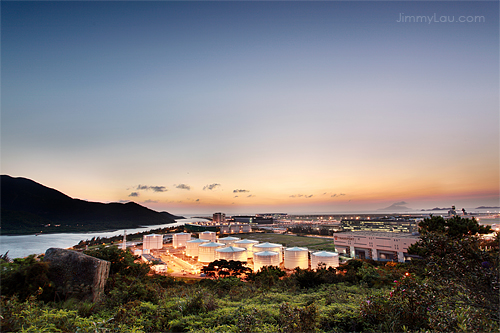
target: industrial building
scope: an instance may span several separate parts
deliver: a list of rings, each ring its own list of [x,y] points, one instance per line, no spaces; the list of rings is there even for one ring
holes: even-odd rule
[[[407,255],[407,248],[419,240],[419,235],[410,233],[395,233],[364,231],[356,232],[340,233],[334,235],[334,244],[337,251],[353,258],[404,262]]]
[[[418,226],[416,220],[406,217],[401,217],[387,216],[389,217],[371,218],[360,218],[356,217],[346,218],[341,220],[341,229],[344,231],[369,231],[392,232],[403,232],[408,233],[417,232]]]

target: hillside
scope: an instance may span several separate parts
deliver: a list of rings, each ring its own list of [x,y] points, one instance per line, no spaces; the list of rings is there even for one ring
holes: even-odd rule
[[[41,232],[61,232],[96,231],[112,229],[133,228],[143,225],[153,225],[174,223],[176,218],[180,218],[166,212],[157,212],[133,202],[125,203],[106,203],[91,202],[72,198],[58,191],[25,178],[16,178],[5,175],[1,175],[1,234],[25,234]]]

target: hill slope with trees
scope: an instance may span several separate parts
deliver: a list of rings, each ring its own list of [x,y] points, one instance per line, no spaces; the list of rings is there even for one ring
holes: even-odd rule
[[[166,212],[157,212],[133,202],[123,203],[105,203],[91,202],[72,198],[58,191],[25,178],[16,178],[5,175],[1,175],[1,234],[25,234],[42,232],[96,231],[112,229],[133,228],[145,225],[154,225],[174,223],[176,218],[180,218]]]

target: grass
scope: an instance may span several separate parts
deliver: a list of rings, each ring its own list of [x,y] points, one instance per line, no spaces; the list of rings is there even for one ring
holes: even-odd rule
[[[311,250],[317,250],[334,251],[335,249],[333,239],[320,238],[310,237],[306,237],[293,235],[289,235],[269,233],[251,233],[247,234],[242,234],[236,235],[243,239],[249,239],[256,240],[260,242],[265,242],[276,243],[281,244],[286,247],[305,247]]]

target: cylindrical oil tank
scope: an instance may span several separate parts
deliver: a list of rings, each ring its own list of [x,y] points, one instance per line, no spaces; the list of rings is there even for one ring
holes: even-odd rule
[[[199,245],[210,242],[209,240],[199,239],[192,239],[194,240],[187,241],[186,244],[186,255],[190,256],[191,257],[197,257],[199,252]]]
[[[265,242],[266,243],[261,243],[253,246],[253,251],[255,255],[256,252],[265,251],[271,251],[278,252],[279,256],[279,260],[281,263],[283,259],[282,254],[282,245],[273,243]]]
[[[191,240],[191,235],[190,233],[186,233],[182,232],[184,233],[179,233],[173,234],[173,247],[176,248],[182,247],[186,247],[187,243],[187,241]]]
[[[225,244],[225,246],[232,246],[236,241],[240,240],[240,238],[236,237],[227,236],[229,237],[219,238],[218,242],[221,243]]]
[[[261,252],[255,252],[253,257],[254,267],[254,272],[255,272],[259,271],[262,267],[267,266],[279,266],[280,262],[279,253],[274,251],[263,251]]]
[[[235,246],[246,248],[247,258],[253,258],[253,246],[259,243],[258,241],[254,240],[247,239],[243,239],[235,242],[234,243]]]
[[[286,248],[284,252],[284,267],[287,269],[295,269],[297,266],[301,269],[308,269],[309,267],[308,249],[300,247],[293,247],[289,248]]]
[[[215,253],[216,260],[220,259],[240,261],[242,262],[246,262],[247,261],[247,257],[246,250],[245,248],[229,246],[230,247],[218,248],[215,250],[216,254]]]
[[[219,248],[224,246],[224,245],[220,243],[210,242],[211,243],[207,243],[199,245],[198,250],[198,261],[204,263],[208,263],[212,262],[216,259],[215,254],[215,250]]]
[[[143,238],[143,249],[162,249],[163,243],[163,237],[162,235],[154,234],[150,234],[148,235],[144,235]]]
[[[326,268],[330,267],[334,267],[334,268],[339,266],[339,254],[335,252],[321,251],[319,252],[315,252],[311,254],[311,269],[317,269],[320,264],[322,263],[326,264]]]
[[[199,239],[209,240],[209,242],[216,242],[216,233],[212,231],[204,231],[199,234]]]

